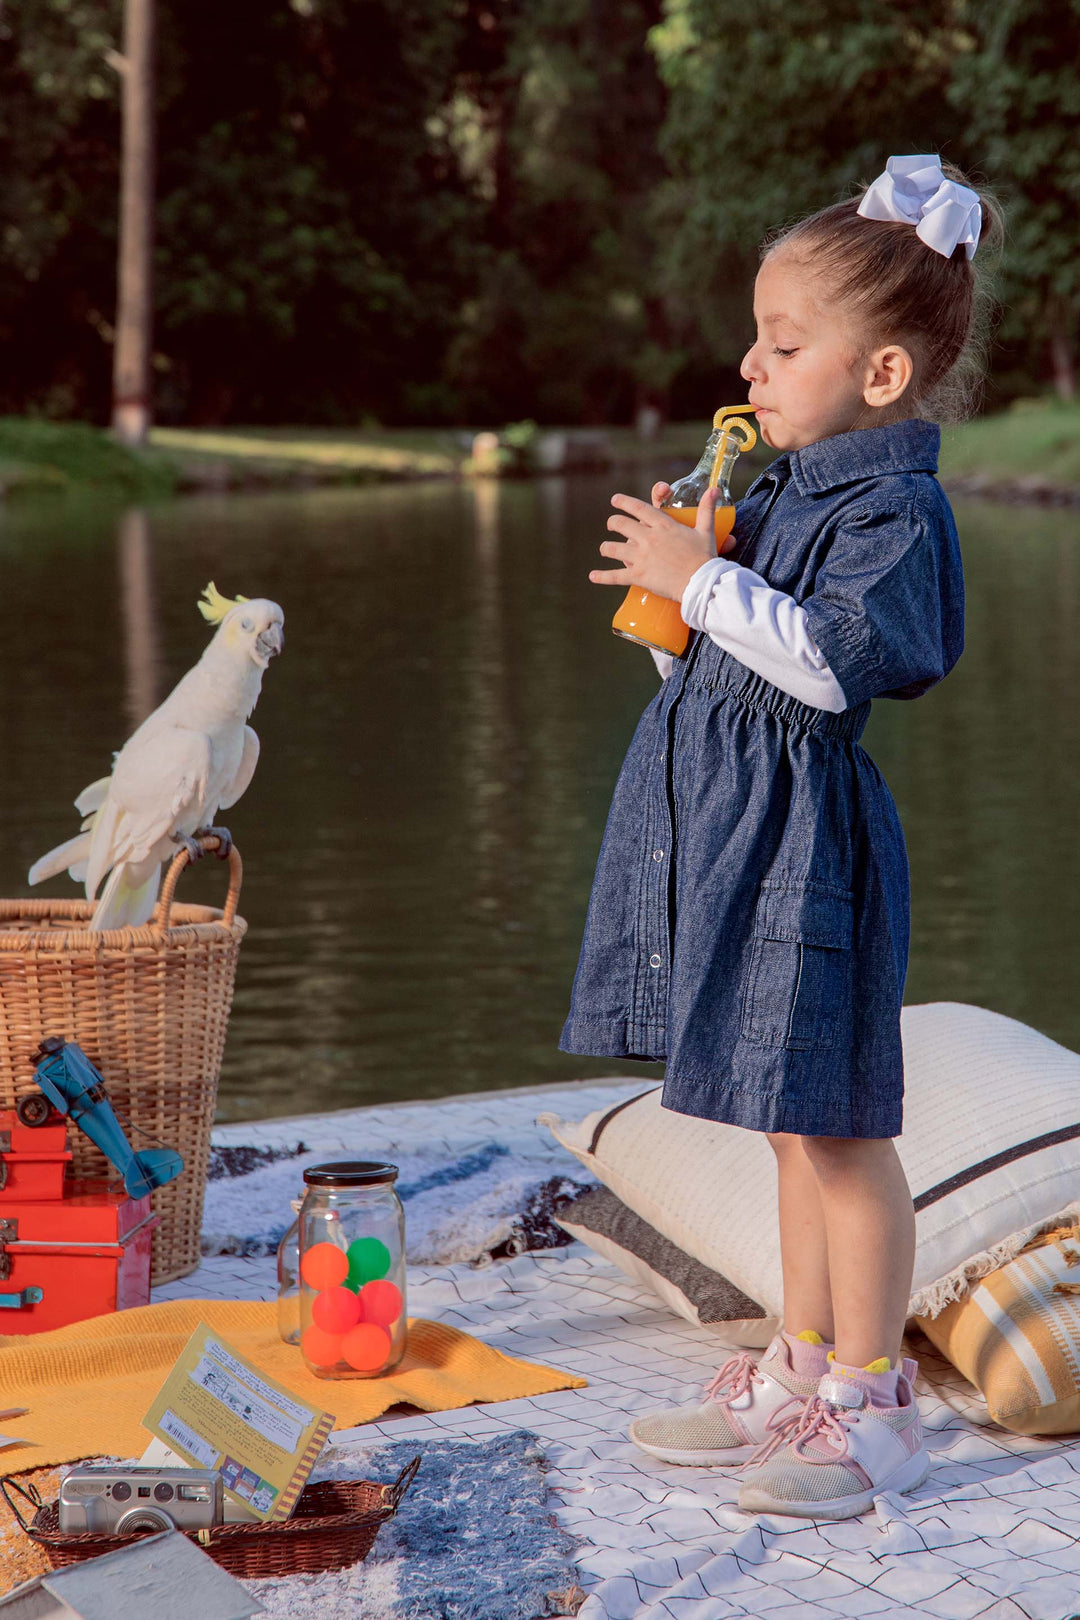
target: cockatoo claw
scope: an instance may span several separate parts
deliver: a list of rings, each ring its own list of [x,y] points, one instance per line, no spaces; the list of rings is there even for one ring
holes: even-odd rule
[[[231,833],[227,828],[218,826],[210,826],[196,830],[195,838],[215,837],[219,842],[219,846],[215,853],[220,860],[227,860],[233,846],[233,841]]]
[[[171,840],[187,852],[189,862],[194,863],[202,859],[204,851],[197,840],[198,835],[192,836],[176,833],[171,835]]]

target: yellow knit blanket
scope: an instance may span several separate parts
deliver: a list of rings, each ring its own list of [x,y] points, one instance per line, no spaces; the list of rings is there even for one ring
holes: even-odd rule
[[[0,1476],[95,1455],[139,1456],[151,1437],[140,1421],[193,1331],[203,1320],[252,1364],[307,1402],[334,1413],[338,1430],[372,1422],[394,1404],[407,1403],[427,1411],[449,1410],[477,1402],[495,1402],[586,1385],[585,1379],[508,1356],[456,1329],[425,1320],[410,1320],[407,1351],[395,1371],[380,1378],[336,1381],[316,1379],[308,1372],[296,1347],[284,1344],[277,1335],[275,1303],[184,1300],[130,1309],[36,1335],[0,1337],[0,1407],[28,1407],[27,1415],[5,1420],[3,1430],[24,1438],[29,1443],[0,1451]]]

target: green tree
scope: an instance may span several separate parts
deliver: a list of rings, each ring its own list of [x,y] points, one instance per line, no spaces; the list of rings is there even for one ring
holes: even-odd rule
[[[111,319],[114,295],[116,247],[118,86],[107,56],[119,39],[120,0],[22,0],[17,13],[0,14],[0,222],[0,337],[6,358],[0,376],[0,410],[19,411],[28,405],[59,415],[84,414],[94,407],[104,416],[109,392]]]
[[[602,420],[629,415],[634,405],[654,397],[662,404],[673,367],[665,310],[652,285],[656,230],[651,201],[664,168],[657,148],[665,97],[647,45],[648,30],[659,19],[659,0],[482,0],[469,12],[474,32],[462,53],[454,108],[456,149],[489,204],[485,268],[449,361],[476,414],[494,418],[527,414],[543,420]]]
[[[992,7],[971,3],[965,8],[971,46],[956,56],[948,93],[951,104],[964,121],[967,139],[1007,205],[1008,239],[1004,264],[1002,337],[1045,352],[1057,391],[1068,398],[1075,392],[1075,354],[1080,325],[1080,140],[1080,2],[1071,0],[998,0]]]
[[[669,247],[666,269],[669,284],[689,292],[698,322],[717,352],[730,359],[740,352],[746,331],[746,300],[761,241],[774,229],[843,195],[879,173],[889,153],[934,150],[964,164],[963,116],[945,101],[957,36],[948,8],[922,0],[806,0],[797,8],[778,0],[761,0],[749,10],[741,0],[668,0],[665,20],[651,37],[671,100],[662,143],[673,174],[663,197]]]

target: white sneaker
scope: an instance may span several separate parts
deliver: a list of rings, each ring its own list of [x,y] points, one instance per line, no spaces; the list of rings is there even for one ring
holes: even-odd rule
[[[799,1378],[791,1368],[788,1347],[777,1334],[756,1364],[753,1356],[743,1351],[723,1364],[707,1386],[701,1403],[670,1408],[641,1416],[629,1426],[629,1437],[639,1449],[664,1462],[693,1466],[722,1465],[739,1462],[752,1455],[773,1432],[769,1421],[785,1407],[795,1416],[818,1389],[818,1379]]]
[[[798,1412],[779,1416],[771,1437],[745,1467],[738,1506],[749,1512],[783,1514],[818,1520],[839,1520],[869,1511],[880,1493],[912,1491],[924,1481],[932,1463],[923,1443],[920,1415],[911,1388],[917,1370],[914,1361],[904,1360],[898,1382],[898,1405],[886,1408],[869,1404],[866,1391],[850,1380],[827,1375],[821,1381],[817,1395]]]

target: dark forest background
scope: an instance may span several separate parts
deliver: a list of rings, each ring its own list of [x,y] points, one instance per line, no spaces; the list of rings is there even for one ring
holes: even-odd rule
[[[938,151],[993,185],[1007,206],[1009,237],[999,285],[1004,304],[990,402],[1052,386],[1070,394],[1080,311],[1080,0],[799,0],[455,0],[160,0],[155,367],[160,421],[356,424],[628,421],[643,403],[677,417],[707,414],[746,344],[749,286],[763,233],[875,176],[891,152]],[[119,48],[120,0],[0,0],[0,412],[108,421],[115,284],[120,97],[110,54]]]

